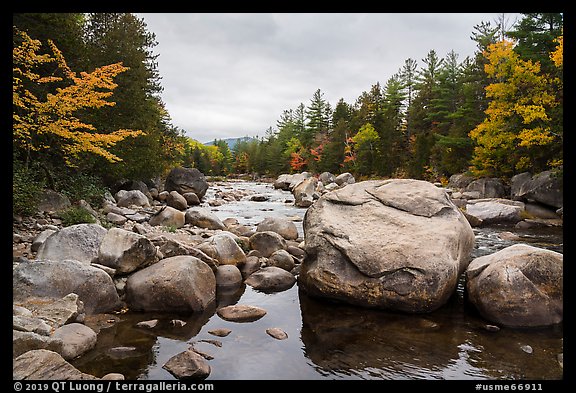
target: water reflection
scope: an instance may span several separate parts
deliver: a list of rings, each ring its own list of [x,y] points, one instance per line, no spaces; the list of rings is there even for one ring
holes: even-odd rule
[[[237,303],[251,304],[267,309],[266,317],[251,323],[236,323],[223,320],[215,314],[215,309],[202,314],[184,315],[153,313],[130,313],[118,316],[105,315],[100,322],[85,322],[99,332],[96,348],[72,363],[82,371],[100,377],[111,372],[123,373],[127,379],[175,379],[161,367],[171,357],[193,345],[213,355],[209,379],[489,379],[562,379],[563,373],[557,359],[562,351],[563,326],[534,329],[503,329],[494,332],[486,330],[486,323],[466,301],[462,278],[455,294],[445,306],[430,314],[412,315],[364,309],[311,298],[296,286],[282,292],[265,294],[245,285],[227,290],[218,288],[215,308]],[[292,195],[287,192],[273,189],[271,185],[246,182],[234,186],[269,195],[269,200],[264,202],[236,201],[212,209],[220,218],[237,217],[241,224],[254,226],[268,216],[292,217],[302,235],[301,218],[306,210],[283,202]],[[477,243],[472,258],[494,252],[519,241],[560,252],[564,251],[562,228],[545,228],[527,231],[506,227],[474,228]],[[204,341],[216,339],[210,329],[230,328],[231,335],[216,338],[224,345],[215,347]],[[264,332],[271,327],[279,327],[288,333],[288,340],[275,340]],[[158,325],[152,329],[134,327],[139,322],[158,318]],[[180,328],[169,323],[174,318],[187,323]],[[512,232],[514,236],[502,239],[501,232]],[[525,352],[528,345],[532,352]]]
[[[159,313],[128,313],[115,318],[109,314],[109,327],[102,327],[101,314],[98,321],[93,321],[88,318],[85,324],[98,331],[98,340],[95,348],[72,362],[74,366],[89,374],[100,377],[108,373],[123,373],[126,379],[137,379],[148,371],[151,366],[157,363],[155,347],[156,348],[159,336],[180,342],[185,342],[196,336],[214,314],[217,308],[213,307],[204,312],[190,315]],[[157,325],[152,328],[136,327],[139,322],[153,320],[158,319]],[[172,323],[173,319],[185,322],[182,326]],[[111,322],[114,318],[118,322]]]
[[[302,321],[301,339],[304,345],[305,356],[311,360],[318,373],[326,376],[339,377],[353,376],[368,379],[562,379],[562,370],[557,361],[557,355],[562,352],[562,327],[526,331],[509,329],[492,332],[485,330],[486,322],[465,307],[456,295],[446,306],[433,313],[421,315],[411,315],[374,310],[367,310],[311,298],[301,291],[299,296]],[[530,345],[533,351],[530,355],[520,348],[524,345]]]

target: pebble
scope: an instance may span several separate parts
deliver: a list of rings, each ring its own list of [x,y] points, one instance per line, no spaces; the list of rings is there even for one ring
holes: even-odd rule
[[[217,313],[222,319],[235,322],[250,322],[255,321],[261,318],[266,314],[266,310],[259,307],[247,305],[231,305],[218,309]]]
[[[137,327],[152,328],[153,328],[158,324],[158,320],[156,319],[153,320],[143,321],[136,324]]]
[[[267,330],[266,328],[266,333],[272,337],[279,340],[283,340],[288,338],[288,336],[286,332],[279,328],[268,328]]]
[[[531,346],[529,345],[522,345],[520,348],[525,352],[529,354],[532,354],[533,350]]]
[[[224,337],[228,336],[231,332],[231,329],[221,328],[220,329],[216,329],[208,331],[208,333],[219,337]]]

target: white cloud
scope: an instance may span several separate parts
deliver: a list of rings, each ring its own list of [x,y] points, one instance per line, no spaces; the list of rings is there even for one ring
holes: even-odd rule
[[[258,134],[262,137],[269,126],[274,127],[282,112],[296,107],[302,102],[307,106],[315,90],[321,89],[325,98],[334,106],[341,97],[350,104],[377,82],[383,83],[401,68],[407,58],[412,58],[420,62],[432,48],[443,58],[451,49],[459,54],[460,61],[476,51],[476,43],[470,39],[474,26],[484,21],[494,23],[499,14],[337,14],[264,14],[168,14],[135,14],[142,18],[159,43],[153,50],[159,55],[158,66],[164,89],[162,96],[174,125],[186,130],[190,136],[204,143],[214,139]]]

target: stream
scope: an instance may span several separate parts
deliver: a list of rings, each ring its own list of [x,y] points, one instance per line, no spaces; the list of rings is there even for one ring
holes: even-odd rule
[[[185,315],[129,312],[121,315],[105,315],[89,324],[98,334],[98,342],[95,348],[71,363],[82,371],[99,377],[112,372],[122,373],[127,380],[175,380],[173,376],[162,367],[170,358],[192,346],[210,357],[211,373],[206,380],[444,380],[481,379],[516,380],[558,380],[563,378],[563,370],[557,357],[563,353],[563,324],[544,328],[517,329],[505,328],[495,331],[486,328],[491,323],[483,319],[465,300],[464,283],[461,278],[456,292],[445,306],[429,314],[415,315],[365,309],[308,297],[296,284],[287,291],[265,294],[245,285],[233,293],[218,292],[216,307],[201,314]],[[294,206],[292,193],[274,189],[270,183],[232,181],[212,184],[204,200],[210,200],[218,190],[244,190],[267,196],[267,200],[260,202],[250,201],[250,197],[209,209],[222,219],[234,217],[243,225],[254,227],[268,216],[281,216],[293,219],[302,237],[302,219],[306,210]],[[520,231],[510,227],[473,228],[477,240],[472,258],[495,252],[519,241],[563,253],[563,228],[550,228]],[[226,321],[215,313],[216,308],[231,304],[248,304],[264,308],[268,313],[258,321],[242,323]],[[279,341],[266,333],[266,328],[281,328],[289,337]],[[159,324],[152,329],[136,327],[137,322],[158,318]],[[232,331],[223,338],[209,332],[224,328]],[[511,232],[513,240],[501,240],[500,232]],[[169,323],[175,318],[187,323],[179,328]],[[117,321],[110,325],[110,317]]]

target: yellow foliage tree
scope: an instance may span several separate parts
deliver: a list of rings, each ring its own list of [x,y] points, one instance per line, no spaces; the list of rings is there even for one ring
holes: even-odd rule
[[[82,153],[96,154],[111,162],[118,162],[122,159],[106,150],[123,139],[144,134],[139,130],[130,130],[122,129],[107,133],[99,133],[92,125],[82,121],[77,115],[83,111],[106,106],[111,106],[116,103],[107,100],[117,86],[113,80],[118,74],[127,70],[121,63],[117,63],[100,67],[89,73],[81,72],[79,76],[69,68],[62,54],[51,40],[47,42],[53,54],[40,54],[41,42],[31,38],[26,33],[17,31],[16,35],[22,43],[13,47],[13,141],[16,148],[24,149],[28,156],[33,152],[40,152],[52,149],[61,149],[66,166],[75,166],[74,160]],[[38,68],[49,63],[55,63],[61,76],[43,76],[37,73]],[[49,92],[43,98],[26,87],[51,84],[56,82],[64,87],[49,88]]]
[[[551,53],[550,57],[553,62],[554,62],[555,66],[559,68],[563,67],[563,35],[561,35],[555,40],[558,44],[554,52]]]
[[[486,87],[486,97],[491,99],[485,112],[486,119],[468,134],[476,143],[472,165],[473,171],[479,174],[494,176],[510,175],[523,171],[544,169],[538,167],[543,159],[552,159],[547,155],[553,145],[558,143],[558,138],[551,128],[552,120],[550,116],[551,110],[558,105],[551,78],[541,73],[540,63],[523,60],[513,51],[513,41],[503,40],[489,46],[484,54],[488,62],[485,66],[485,72],[493,82]]]

